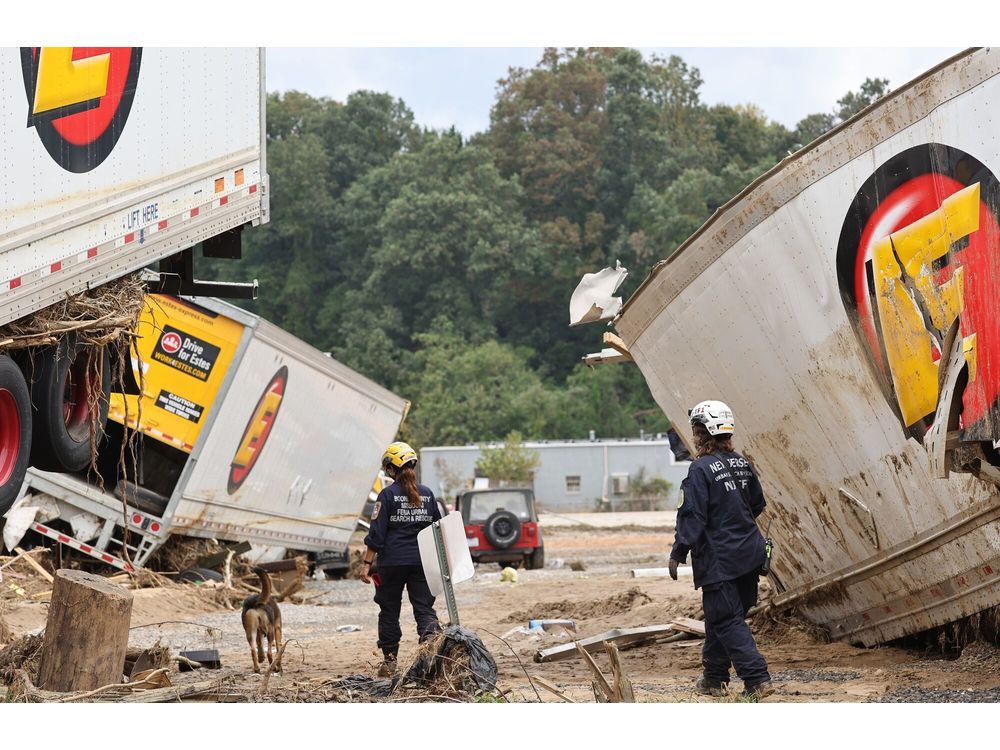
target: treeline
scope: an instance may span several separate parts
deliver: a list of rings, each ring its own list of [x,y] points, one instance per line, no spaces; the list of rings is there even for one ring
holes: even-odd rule
[[[250,308],[414,402],[403,436],[421,445],[497,440],[515,429],[528,438],[620,436],[663,430],[668,426],[634,365],[584,368],[580,356],[600,348],[600,327],[568,328],[568,298],[582,275],[620,260],[630,271],[623,293],[630,294],[655,262],[667,256],[719,206],[786,155],[886,93],[888,80],[869,80],[840,100],[834,111],[806,116],[793,131],[771,120],[755,105],[706,105],[700,100],[700,73],[678,57],[646,58],[633,49],[550,49],[532,69],[514,68],[498,85],[488,131],[466,138],[458,132],[421,129],[405,103],[386,94],[358,90],[342,103],[293,91],[269,95],[267,125],[271,223],[245,234],[243,263],[214,262],[211,270],[220,278],[259,278],[262,294]]]

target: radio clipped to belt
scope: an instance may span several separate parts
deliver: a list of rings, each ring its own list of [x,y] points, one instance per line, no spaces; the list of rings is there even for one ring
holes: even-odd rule
[[[767,576],[770,570],[774,545],[772,539],[769,534],[770,528],[770,519],[765,532],[765,560],[761,567],[760,572],[762,576]]]

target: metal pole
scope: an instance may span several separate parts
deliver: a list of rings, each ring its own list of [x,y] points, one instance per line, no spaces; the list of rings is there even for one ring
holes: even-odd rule
[[[442,580],[445,598],[449,615],[449,624],[454,625],[460,624],[451,576],[450,569],[445,551],[443,537],[440,526],[440,521],[432,523],[433,534]]]

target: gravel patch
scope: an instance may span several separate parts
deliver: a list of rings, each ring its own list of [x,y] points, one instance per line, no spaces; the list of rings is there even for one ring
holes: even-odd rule
[[[772,674],[772,679],[777,682],[802,682],[806,683],[818,681],[840,683],[860,679],[860,672],[819,669],[793,669]]]
[[[871,699],[867,702],[888,703],[991,703],[1000,702],[1000,688],[995,688],[983,690],[929,689],[917,687],[907,687],[898,689],[888,694],[875,699]]]

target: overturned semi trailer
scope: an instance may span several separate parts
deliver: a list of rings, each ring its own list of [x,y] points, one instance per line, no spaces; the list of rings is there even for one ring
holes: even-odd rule
[[[828,628],[834,638],[871,645],[953,621],[1000,603],[1000,170],[1000,50],[980,49],[960,54],[899,89],[768,172],[721,209],[673,255],[655,267],[615,320],[616,330],[643,373],[658,404],[689,440],[685,410],[702,399],[723,398],[736,411],[738,448],[753,458],[765,488],[777,551],[772,570],[777,603],[796,602],[807,617]]]

